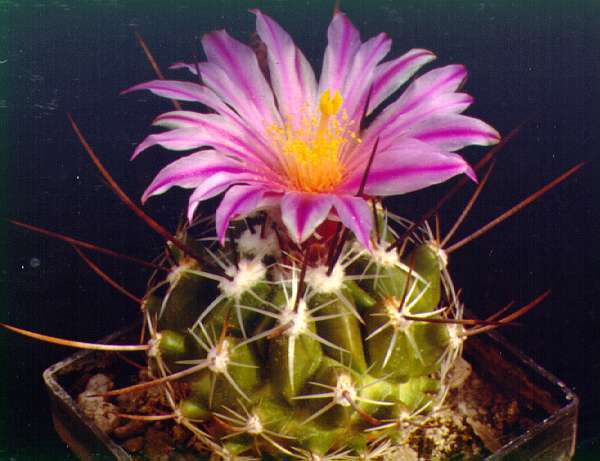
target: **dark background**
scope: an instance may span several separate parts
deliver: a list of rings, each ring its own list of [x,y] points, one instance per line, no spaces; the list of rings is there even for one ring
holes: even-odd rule
[[[597,162],[600,112],[600,4],[596,1],[391,1],[342,1],[342,8],[366,37],[385,30],[394,40],[393,57],[413,47],[429,48],[439,56],[436,64],[465,63],[471,74],[465,90],[477,97],[470,114],[482,117],[504,133],[531,116],[533,121],[501,152],[495,174],[459,235],[466,235],[579,161],[589,162],[581,172],[537,203],[451,257],[451,268],[467,306],[483,317],[512,299],[523,304],[550,287],[553,296],[523,320],[523,327],[504,330],[509,339],[573,388],[581,398],[580,459],[595,459],[593,452],[600,430],[600,325],[598,305],[600,266],[600,173]],[[154,77],[132,34],[136,29],[143,35],[163,69],[176,60],[192,59],[202,33],[224,27],[244,41],[254,29],[253,16],[246,10],[257,5],[281,23],[319,69],[332,5],[319,1],[72,1],[0,1],[0,125],[2,214],[151,260],[160,250],[162,241],[135,218],[107,188],[83,152],[67,122],[66,112],[71,112],[109,170],[131,196],[137,199],[160,166],[175,155],[155,148],[131,164],[128,159],[134,145],[147,134],[153,116],[170,108],[165,100],[145,94],[118,96],[123,88]],[[67,245],[2,224],[0,245],[4,264],[0,277],[2,320],[31,330],[74,339],[93,340],[130,323],[137,315],[137,307],[99,280]],[[68,453],[52,430],[47,397],[40,377],[43,370],[72,351],[0,332],[3,378],[0,382],[2,410],[0,460],[69,459]],[[146,211],[171,228],[186,203],[186,194],[175,191],[149,202]],[[137,294],[142,294],[147,273],[132,265],[98,256],[101,266]],[[391,208],[416,219],[449,185],[387,201]],[[442,223],[448,229],[473,185],[444,210]],[[475,148],[464,153],[473,162],[484,150]]]

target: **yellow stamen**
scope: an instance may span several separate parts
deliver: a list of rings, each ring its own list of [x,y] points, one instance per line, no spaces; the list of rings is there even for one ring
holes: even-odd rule
[[[282,165],[287,178],[289,187],[294,190],[308,192],[331,192],[340,184],[346,173],[345,168],[341,161],[342,148],[349,142],[360,142],[359,138],[347,128],[352,123],[343,109],[339,114],[343,101],[341,94],[337,90],[332,94],[328,88],[322,94],[319,100],[319,111],[316,115],[312,114],[305,114],[293,120],[289,120],[282,126],[274,126],[270,127],[271,134],[281,156]]]
[[[332,97],[329,88],[323,92],[320,98],[320,110],[322,114],[325,118],[337,114],[343,102],[343,99],[340,93],[336,90]]]

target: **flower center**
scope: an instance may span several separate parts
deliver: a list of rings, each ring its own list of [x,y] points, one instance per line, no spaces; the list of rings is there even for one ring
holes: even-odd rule
[[[351,122],[344,110],[339,114],[343,99],[338,91],[333,92],[333,96],[328,88],[322,94],[319,101],[319,113],[315,115],[304,115],[298,120],[289,120],[285,122],[283,127],[277,126],[269,127],[274,142],[281,156],[281,163],[290,188],[294,190],[308,192],[331,192],[338,186],[344,177],[346,170],[341,160],[342,147],[350,140],[360,143],[360,139],[349,128]]]

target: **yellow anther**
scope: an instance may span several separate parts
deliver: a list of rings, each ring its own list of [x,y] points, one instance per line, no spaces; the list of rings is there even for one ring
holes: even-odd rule
[[[327,117],[334,115],[338,112],[343,102],[343,98],[338,90],[336,90],[332,97],[330,89],[326,89],[322,94],[320,98],[320,109],[322,116]]]
[[[275,125],[268,128],[281,156],[281,163],[291,189],[308,192],[327,192],[335,190],[346,174],[345,167],[341,160],[342,151],[347,142],[357,143],[361,141],[350,129],[351,122],[343,109],[339,115],[343,100],[339,91],[332,92],[328,88],[320,95],[318,111],[306,111],[296,119],[287,120],[282,126]]]

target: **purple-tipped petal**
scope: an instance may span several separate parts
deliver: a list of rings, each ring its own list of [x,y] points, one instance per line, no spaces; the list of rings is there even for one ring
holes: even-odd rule
[[[333,199],[330,195],[323,194],[296,192],[288,192],[283,197],[281,201],[281,212],[283,222],[287,228],[290,236],[298,244],[303,242],[312,235],[316,229],[327,217],[332,207]]]
[[[261,120],[256,118],[253,113],[250,118],[246,117],[244,121],[211,89],[193,82],[170,81],[162,80],[156,80],[136,85],[124,91],[123,94],[138,90],[149,90],[158,95],[163,97],[188,101],[198,102],[205,105],[226,116],[226,122],[244,132],[245,136],[254,142],[260,144],[260,148],[254,150],[261,153],[263,158],[269,157],[269,163],[271,166],[275,164],[274,159],[275,155],[264,136],[265,127]],[[239,91],[231,90],[234,93],[239,95]],[[134,154],[135,157],[141,150]],[[201,65],[207,65],[207,63],[201,63]],[[236,104],[229,102],[234,106]]]
[[[344,100],[343,107],[346,111],[349,118],[355,121],[356,125],[360,123],[360,118],[364,112],[364,107],[368,97],[374,73],[377,65],[387,54],[391,47],[391,40],[386,34],[382,33],[368,40],[360,46],[353,59],[347,75],[342,95]]]
[[[200,151],[179,159],[169,164],[160,171],[145,191],[142,197],[142,202],[144,202],[151,196],[163,193],[172,187],[177,186],[185,188],[196,188],[205,180],[212,175],[223,172],[236,175],[249,174],[247,167],[236,161],[232,160],[213,150],[206,150]]]
[[[195,129],[191,128],[182,128],[168,131],[147,136],[135,149],[133,154],[131,160],[135,159],[141,152],[153,146],[158,145],[170,150],[181,151],[198,148],[207,144],[206,136],[204,136]]]
[[[235,185],[256,183],[256,177],[249,173],[231,173],[223,171],[214,174],[208,177],[200,184],[196,187],[189,199],[188,212],[188,218],[191,223],[194,213],[197,207],[201,202],[219,195],[230,187]]]
[[[207,62],[198,64],[204,83],[220,97],[229,106],[233,107],[243,121],[248,133],[264,143],[270,142],[270,138],[268,128],[274,124],[275,120],[279,120],[279,114],[265,118],[248,97],[244,90],[240,88],[236,82],[232,80],[226,70],[213,63]]]
[[[120,94],[126,94],[134,91],[143,90],[148,90],[157,95],[162,97],[184,101],[198,102],[211,108],[220,113],[231,115],[235,115],[214,93],[214,92],[202,85],[191,82],[164,80],[155,80],[138,84],[125,90]]]
[[[322,94],[325,90],[329,89],[332,93],[337,90],[342,91],[353,59],[361,44],[360,36],[357,30],[345,14],[336,11],[328,29],[328,44],[325,51],[323,65],[319,85],[319,94]]]
[[[261,156],[265,151],[262,145],[247,135],[245,131],[238,125],[233,123],[225,117],[215,114],[209,114],[186,111],[172,111],[160,115],[154,121],[152,125],[170,128],[174,131],[181,129],[190,129],[182,134],[190,133],[197,142],[203,142],[225,152],[254,162],[267,163],[267,156]],[[137,147],[136,154],[144,150]],[[166,144],[162,146],[169,148]],[[169,139],[169,135],[164,137]],[[153,141],[158,138],[152,138]]]
[[[449,65],[444,67],[431,70],[414,81],[398,99],[393,105],[397,105],[397,112],[404,113],[413,110],[422,104],[435,99],[437,95],[456,91],[465,80],[467,76],[466,68],[462,65]]]
[[[251,48],[228,35],[226,31],[222,30],[206,34],[202,39],[202,44],[210,64],[218,66],[223,72],[221,79],[229,81],[239,94],[238,101],[240,105],[235,108],[247,111],[254,109],[255,113],[268,125],[280,120],[275,106],[274,97],[272,91],[259,67],[256,55]],[[201,68],[201,73],[204,77],[205,69]]]
[[[403,85],[424,65],[437,58],[432,52],[422,49],[412,49],[400,57],[391,61],[381,64],[377,67],[373,81],[371,97],[367,113],[370,113]]]
[[[472,171],[469,165],[460,155],[449,153],[427,143],[414,139],[404,139],[397,144],[376,154],[365,187],[365,194],[379,196],[386,196],[407,193],[440,183],[458,174],[465,173],[472,175]],[[351,193],[357,190],[362,178],[362,172],[358,170],[355,175],[345,183],[343,189]]]
[[[272,86],[277,99],[279,110],[284,117],[297,117],[302,111],[311,110],[316,100],[317,89],[315,76],[312,68],[303,54],[295,45],[288,33],[271,18],[258,10],[251,10],[256,16],[256,27],[258,35],[267,47],[269,71]]]
[[[226,192],[216,212],[216,227],[218,240],[223,244],[225,239],[229,223],[235,216],[244,216],[251,213],[256,210],[259,206],[263,197],[267,191],[264,186],[249,186],[239,185],[233,187]]]
[[[365,200],[361,197],[346,195],[340,195],[333,198],[333,206],[336,210],[341,222],[353,232],[359,242],[367,249],[371,249],[370,235],[373,225],[371,208]]]
[[[206,146],[211,147],[225,154],[246,162],[248,168],[258,172],[274,181],[278,181],[280,175],[275,158],[275,154],[255,137],[250,136],[240,130],[237,125],[216,114],[204,114],[181,111],[176,111],[164,114],[155,120],[155,125],[182,126],[170,131],[150,135],[138,145],[134,151],[132,159],[136,158],[143,151],[155,145],[159,145],[167,149],[178,151],[198,148]]]
[[[456,102],[457,94],[454,93],[466,77],[466,71],[463,65],[450,65],[432,70],[414,80],[396,101],[387,106],[372,123],[363,136],[364,140],[372,143],[383,134],[392,132],[398,129],[398,125],[402,127],[407,126],[435,113],[447,113],[451,111],[463,111],[471,101],[470,95],[461,95]]]
[[[500,135],[496,130],[486,123],[478,119],[456,114],[449,114],[430,118],[410,128],[407,132],[407,136],[432,144],[445,151],[455,151],[469,145],[491,145],[497,143],[500,139]]]
[[[393,104],[389,106],[375,119],[362,136],[363,140],[362,144],[355,149],[346,161],[348,170],[353,170],[366,162],[375,143],[379,138],[379,147],[382,151],[410,136],[408,132],[412,127],[433,117],[438,117],[449,114],[457,114],[463,112],[474,101],[470,95],[463,93],[443,93],[429,101],[425,101],[416,109],[407,113],[397,113]]]

